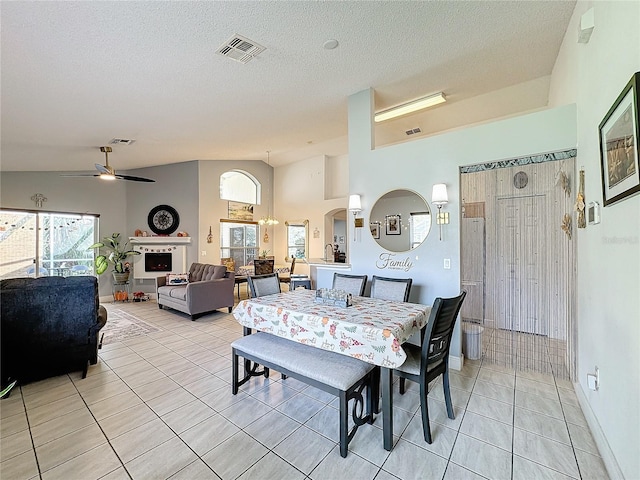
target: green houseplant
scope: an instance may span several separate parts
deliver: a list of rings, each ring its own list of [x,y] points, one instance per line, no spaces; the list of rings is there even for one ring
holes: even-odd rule
[[[114,265],[113,272],[116,281],[125,281],[128,279],[129,265],[125,260],[130,257],[136,255],[140,255],[140,252],[130,250],[128,241],[121,245],[120,240],[120,233],[114,233],[109,237],[105,237],[102,242],[98,242],[87,248],[92,249],[104,249],[106,253],[102,253],[96,257],[95,264],[96,274],[103,274],[107,269],[110,262]],[[123,279],[124,275],[128,278]]]

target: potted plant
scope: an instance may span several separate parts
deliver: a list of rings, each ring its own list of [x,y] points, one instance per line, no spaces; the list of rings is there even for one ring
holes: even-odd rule
[[[114,280],[118,283],[124,283],[128,280],[130,263],[123,260],[135,255],[140,255],[140,252],[128,249],[129,243],[128,241],[121,245],[120,242],[120,233],[114,233],[109,237],[105,237],[102,242],[98,242],[87,248],[92,249],[104,249],[106,252],[97,256],[95,262],[96,274],[102,274],[107,270],[109,262],[114,265],[113,272]]]
[[[269,253],[269,250],[265,250],[267,249],[263,250],[262,251],[259,256],[259,258],[264,259],[266,259]]]

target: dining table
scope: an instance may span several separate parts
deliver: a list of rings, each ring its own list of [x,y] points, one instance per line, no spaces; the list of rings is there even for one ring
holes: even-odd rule
[[[318,303],[315,290],[304,289],[243,300],[233,310],[234,317],[244,328],[246,335],[255,329],[318,348],[353,357],[380,367],[383,423],[383,446],[389,452],[393,447],[393,418],[392,375],[393,369],[403,364],[407,357],[402,346],[413,334],[420,331],[427,323],[432,308],[428,305],[356,296],[352,297],[352,305],[347,307]]]

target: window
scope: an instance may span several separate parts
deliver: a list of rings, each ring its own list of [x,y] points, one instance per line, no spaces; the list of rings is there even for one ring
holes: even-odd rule
[[[254,222],[236,222],[226,221],[222,219],[220,226],[221,237],[220,242],[221,247],[220,254],[221,258],[232,258],[237,268],[245,265],[252,264],[254,258],[258,258],[258,225]]]
[[[285,222],[287,230],[287,257],[299,259],[306,258],[308,250],[308,220],[302,221],[289,221]]]
[[[227,171],[220,176],[220,199],[256,205],[260,204],[260,183],[252,176],[246,172],[238,171]]]
[[[415,213],[410,213],[410,227],[411,249],[412,249],[420,245],[424,240],[429,232],[431,223],[431,216],[429,212],[417,212]]]

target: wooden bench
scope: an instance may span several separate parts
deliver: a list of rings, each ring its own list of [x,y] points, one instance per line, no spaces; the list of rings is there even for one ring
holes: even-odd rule
[[[340,403],[340,455],[346,457],[349,443],[355,434],[359,426],[365,423],[373,423],[373,409],[372,380],[375,366],[354,358],[303,344],[267,333],[258,332],[242,337],[232,343],[232,394],[237,394],[238,388],[253,376],[262,375],[268,377],[270,368],[282,373],[284,379],[289,376],[339,397]],[[348,432],[348,401],[354,400],[352,415],[355,426]],[[245,357],[245,377],[239,380],[239,356]],[[250,369],[247,361],[252,361],[264,366],[264,371],[257,372],[255,367]],[[366,402],[362,393],[366,387]],[[366,415],[362,414],[366,408]]]

